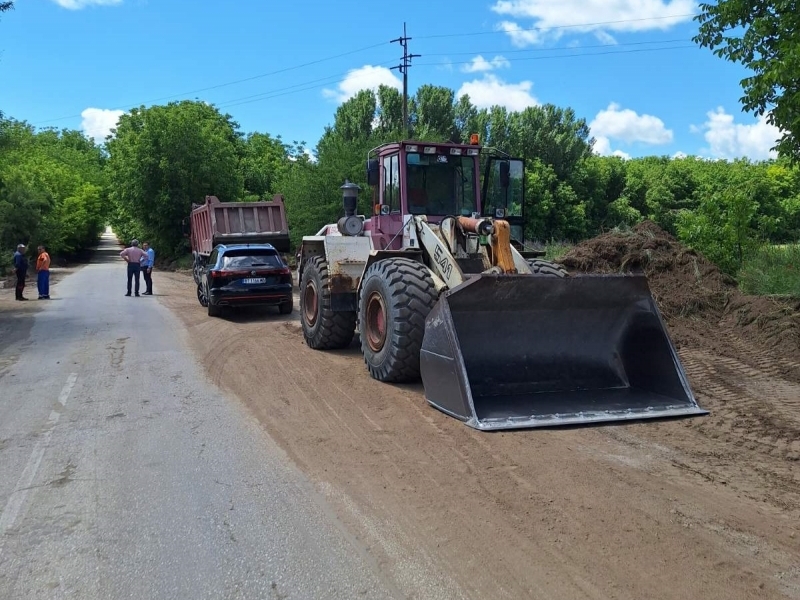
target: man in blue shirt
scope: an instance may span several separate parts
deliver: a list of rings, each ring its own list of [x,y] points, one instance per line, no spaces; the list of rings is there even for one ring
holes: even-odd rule
[[[154,264],[155,254],[154,250],[150,246],[148,242],[144,242],[142,248],[146,254],[142,257],[141,264],[142,273],[146,284],[146,290],[142,295],[152,295],[152,279],[151,275]]]
[[[13,263],[17,281],[16,282],[16,299],[21,301],[28,300],[23,295],[23,290],[25,286],[25,282],[28,266],[28,261],[24,254],[25,248],[25,244],[19,244],[13,257]]]

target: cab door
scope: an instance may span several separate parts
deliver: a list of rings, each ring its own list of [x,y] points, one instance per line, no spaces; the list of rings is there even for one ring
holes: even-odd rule
[[[512,240],[523,246],[524,238],[524,224],[525,172],[523,159],[489,156],[485,167],[482,190],[482,216],[487,217],[508,220],[510,227]]]

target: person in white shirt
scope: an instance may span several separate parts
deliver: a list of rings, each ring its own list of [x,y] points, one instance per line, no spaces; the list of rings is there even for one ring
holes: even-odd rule
[[[120,255],[127,263],[127,291],[126,296],[131,296],[132,279],[135,279],[135,296],[139,297],[141,262],[143,258],[147,256],[145,252],[139,247],[139,241],[135,239],[131,241],[131,246],[122,251]]]

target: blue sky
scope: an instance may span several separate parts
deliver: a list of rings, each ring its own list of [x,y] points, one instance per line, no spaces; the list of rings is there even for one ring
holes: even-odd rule
[[[406,21],[415,59],[409,73],[410,92],[423,83],[447,86],[469,95],[478,106],[501,104],[517,110],[539,102],[571,107],[591,125],[598,153],[628,156],[692,154],[718,158],[767,158],[778,132],[762,119],[740,112],[740,81],[748,72],[691,43],[697,6],[692,0],[492,0],[369,2],[351,0],[287,2],[272,0],[17,0],[15,9],[0,19],[0,111],[38,126],[81,128],[95,138],[104,135],[117,119],[118,110],[184,98],[205,99],[231,114],[244,131],[261,131],[314,146],[342,100],[360,88],[385,83],[400,86],[397,72],[386,68],[399,63],[401,47],[388,41],[400,36]]]

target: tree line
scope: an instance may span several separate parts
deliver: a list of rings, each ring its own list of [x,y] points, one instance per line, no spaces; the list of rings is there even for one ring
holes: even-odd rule
[[[9,264],[11,253],[19,242],[33,248],[44,243],[52,255],[68,257],[93,244],[105,226],[109,204],[106,164],[107,158],[103,150],[79,131],[47,129],[36,132],[31,125],[5,118],[0,112],[0,244],[5,250],[0,268]]]
[[[227,201],[267,200],[277,193],[284,194],[294,244],[341,215],[340,186],[346,178],[367,189],[365,167],[366,151],[385,142],[404,138],[401,95],[396,89],[384,86],[375,91],[363,90],[339,106],[313,149],[312,159],[304,142],[289,143],[265,133],[244,133],[231,116],[204,102],[184,101],[134,109],[122,115],[112,136],[101,147],[76,131],[45,129],[38,132],[25,123],[0,118],[0,240],[7,249],[19,242],[47,243],[54,253],[70,253],[93,243],[106,222],[123,238],[150,238],[162,257],[175,259],[189,252],[183,224],[194,203],[200,203],[208,193]],[[763,243],[795,242],[800,238],[800,170],[787,160],[728,161],[656,156],[627,160],[593,154],[589,125],[571,109],[545,105],[514,112],[499,106],[478,110],[466,95],[456,99],[453,89],[423,84],[408,102],[411,137],[424,140],[465,142],[476,132],[484,145],[526,160],[526,239],[542,241],[579,241],[615,227],[626,227],[648,218],[734,274],[749,250]],[[363,211],[369,213],[370,193],[361,193]]]

